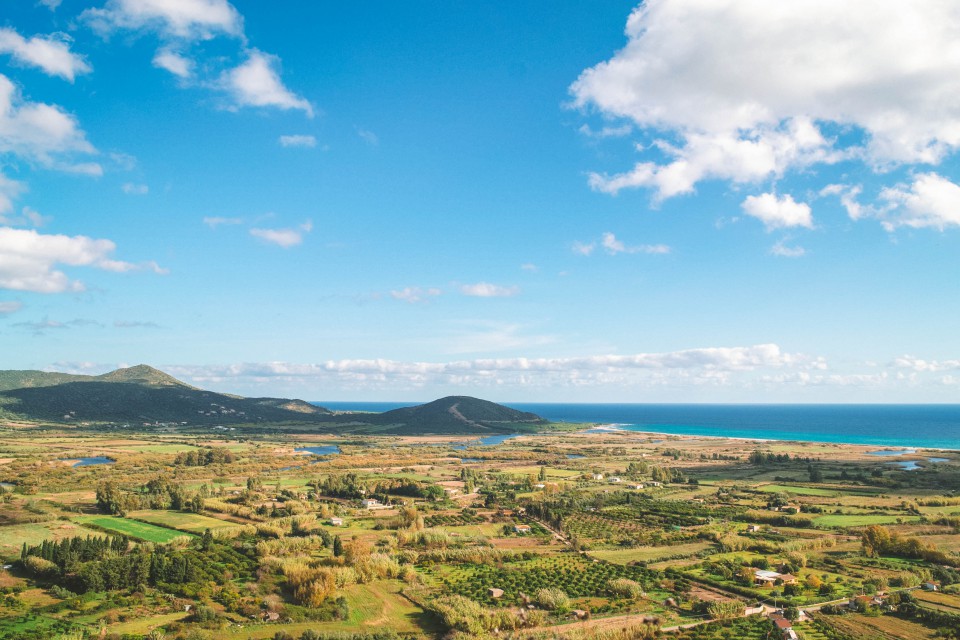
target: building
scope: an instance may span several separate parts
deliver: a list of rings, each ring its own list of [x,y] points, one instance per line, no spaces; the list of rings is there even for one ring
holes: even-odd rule
[[[636,490],[643,490],[645,485],[641,484],[634,484],[629,487],[630,488]]]
[[[592,474],[592,479],[595,480],[603,480],[604,476],[602,473],[594,473],[596,474]]]
[[[751,524],[747,526],[746,531],[749,532],[759,532],[760,530],[760,525]]]
[[[608,482],[614,484],[623,482],[621,481],[623,480],[619,477],[612,477],[610,478],[609,478]]]
[[[372,498],[362,499],[361,503],[362,507],[369,510],[387,509],[392,508],[387,505],[382,504],[379,500]]]
[[[342,518],[336,517],[331,517],[329,520],[329,524],[333,526],[343,526],[344,522]]]
[[[492,599],[497,599],[503,596],[504,592],[502,589],[496,588],[488,588],[488,594]]]
[[[922,586],[923,590],[928,591],[940,591],[940,583],[933,581],[929,582],[925,582]]]
[[[762,586],[771,586],[779,581],[785,584],[794,584],[797,582],[797,578],[790,574],[782,574],[774,571],[755,569],[754,574],[756,584]]]
[[[532,530],[530,525],[522,524],[515,524],[513,528],[516,533],[523,534],[530,533]]]

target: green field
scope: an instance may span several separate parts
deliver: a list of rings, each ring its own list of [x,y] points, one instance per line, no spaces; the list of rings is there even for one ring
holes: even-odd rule
[[[892,524],[900,520],[904,522],[915,522],[920,518],[916,516],[899,516],[889,515],[857,514],[855,515],[825,515],[814,518],[813,522],[815,526],[832,528],[839,527],[853,527],[875,525]]]
[[[761,491],[773,493],[788,493],[796,495],[821,496],[837,496],[836,491],[814,487],[801,487],[788,485],[774,484],[770,484],[759,487]]]
[[[166,543],[180,537],[193,535],[187,533],[129,519],[111,516],[83,516],[75,519],[78,523],[95,527],[111,533],[126,535],[130,537],[149,542]]]
[[[197,514],[173,511],[140,510],[128,513],[128,518],[134,520],[190,533],[202,534],[206,528],[213,530],[234,528],[241,525],[235,523]]]

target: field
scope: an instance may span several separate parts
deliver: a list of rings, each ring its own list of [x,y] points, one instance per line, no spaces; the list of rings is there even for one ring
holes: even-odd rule
[[[238,524],[231,522],[198,514],[173,511],[159,511],[144,510],[127,513],[127,518],[171,529],[175,529],[186,533],[201,534],[208,528],[214,531],[235,528]]]
[[[188,536],[192,534],[129,519],[109,516],[84,516],[76,519],[77,523],[100,529],[106,532],[124,535],[148,542],[167,543],[184,536]]]
[[[946,487],[960,487],[960,463],[942,463],[934,470],[898,472],[854,446],[811,447],[817,461],[791,456],[752,463],[739,440],[567,432],[547,437],[528,436],[498,445],[453,449],[466,438],[354,436],[338,439],[325,434],[183,433],[75,434],[70,429],[19,433],[1,430],[0,551],[13,566],[0,574],[0,637],[37,640],[73,630],[92,638],[104,632],[129,640],[161,632],[169,640],[309,639],[311,632],[342,634],[343,640],[372,640],[363,634],[390,630],[408,640],[440,639],[458,631],[471,638],[518,640],[614,630],[643,622],[672,631],[664,637],[711,640],[766,639],[772,626],[768,617],[737,618],[747,603],[807,608],[934,578],[946,588],[960,581],[960,501]],[[799,626],[806,640],[846,640],[931,637],[950,617],[922,623],[894,616],[892,610],[874,605],[870,615],[825,616]],[[925,613],[960,618],[960,595],[916,591],[916,606]],[[292,451],[310,442],[337,445],[342,453],[315,460]],[[114,464],[72,468],[58,460],[65,456],[110,455]],[[882,548],[868,554],[865,531],[879,532]],[[713,611],[734,611],[729,622],[704,623]],[[785,578],[758,585],[756,571],[770,571]],[[772,456],[787,451],[781,443],[756,443]],[[813,464],[819,467],[817,482],[805,482]],[[25,545],[29,563],[18,561]]]

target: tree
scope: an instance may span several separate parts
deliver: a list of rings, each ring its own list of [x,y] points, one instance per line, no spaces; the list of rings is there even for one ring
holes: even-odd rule
[[[210,548],[213,543],[213,536],[210,528],[206,528],[201,539],[201,546],[202,550],[206,551]]]
[[[538,478],[541,482],[546,480],[547,477],[546,472],[546,468],[545,466],[541,466],[539,470]]]
[[[341,557],[343,554],[343,545],[340,535],[336,535],[333,540],[332,552],[334,557]]]

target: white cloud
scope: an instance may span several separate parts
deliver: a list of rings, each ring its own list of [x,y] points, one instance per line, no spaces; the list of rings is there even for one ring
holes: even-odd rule
[[[891,366],[900,369],[905,369],[920,373],[960,370],[960,359],[936,360],[927,360],[907,355],[905,355],[894,359]]]
[[[0,225],[17,226],[25,226],[40,227],[47,223],[51,218],[42,215],[30,207],[26,206],[22,208],[20,215],[10,216],[0,214]]]
[[[602,126],[599,130],[595,130],[585,123],[577,130],[582,134],[589,137],[598,138],[623,137],[628,135],[633,132],[633,126],[629,124],[625,124],[617,126]]]
[[[0,28],[0,53],[8,53],[19,63],[36,67],[51,76],[59,76],[73,83],[76,75],[89,73],[92,69],[82,57],[70,51],[70,38],[63,34],[25,38],[12,28]]]
[[[826,196],[838,196],[850,219],[855,221],[876,213],[873,207],[861,205],[857,199],[862,192],[862,187],[858,185],[830,184],[820,190],[819,194],[821,197]]]
[[[22,182],[10,179],[0,172],[0,216],[5,213],[12,211],[14,207],[13,202],[21,193],[26,190],[26,186]],[[0,224],[4,223],[0,220]]]
[[[22,303],[18,301],[0,301],[0,316],[9,315],[18,311],[23,307]]]
[[[782,197],[772,193],[765,193],[759,196],[749,196],[741,203],[741,207],[746,214],[760,220],[765,226],[768,231],[780,228],[798,227],[813,228],[813,223],[810,206],[805,203],[796,203],[789,194]]]
[[[308,117],[313,117],[313,109],[309,102],[293,93],[285,87],[278,74],[279,58],[256,50],[251,50],[246,61],[240,65],[224,73],[221,79],[221,85],[232,96],[236,107],[250,106],[259,107],[273,107],[285,110],[294,109],[304,111]]]
[[[54,11],[62,4],[62,0],[39,0],[40,4],[48,8],[49,10]]]
[[[960,5],[942,0],[918,0],[906,4],[892,0],[769,2],[765,0],[647,0],[630,15],[626,27],[627,45],[608,60],[584,71],[570,89],[577,108],[594,108],[608,118],[624,118],[656,141],[653,147],[666,161],[648,156],[629,171],[615,176],[592,175],[591,186],[612,193],[628,187],[653,187],[660,199],[692,191],[698,182],[712,177],[745,184],[779,176],[791,169],[848,158],[861,158],[875,168],[900,163],[937,163],[960,145],[960,104],[951,97],[960,94],[960,55],[956,55]],[[852,130],[842,140],[825,137],[822,128]]]
[[[592,254],[596,247],[596,243],[584,243],[579,241],[575,241],[571,246],[571,250],[576,254],[584,256],[588,256]]]
[[[280,145],[284,147],[305,147],[312,148],[316,146],[317,140],[313,135],[281,135],[279,138]]]
[[[164,271],[155,263],[147,263],[140,265],[115,260],[110,257],[116,247],[112,241],[104,239],[94,239],[84,236],[74,236],[41,234],[34,230],[0,227],[0,288],[43,293],[57,293],[67,291],[80,291],[85,288],[80,281],[72,280],[58,268],[58,265],[91,267],[114,272],[124,272],[148,268],[159,273]]]
[[[406,287],[399,290],[391,290],[390,294],[392,298],[413,304],[427,301],[431,297],[441,296],[442,292],[439,288]]]
[[[475,284],[465,284],[460,287],[461,293],[468,296],[477,297],[511,297],[520,293],[519,287],[515,286],[502,286],[484,282],[480,282]]]
[[[237,217],[226,217],[215,216],[211,217],[203,217],[203,223],[213,229],[214,229],[222,225],[239,225],[244,223],[244,219]]]
[[[86,21],[96,30],[104,34],[120,29],[134,30],[143,29],[156,30],[165,36],[191,40],[209,39],[217,35],[243,36],[243,19],[237,10],[226,0],[108,0],[103,9],[90,8],[81,14],[81,19]]]
[[[379,137],[373,132],[369,130],[360,127],[357,131],[358,136],[366,143],[372,146],[377,146],[379,143]]]
[[[909,186],[899,185],[881,190],[880,198],[890,204],[892,213],[883,224],[889,229],[902,226],[916,228],[934,228],[941,231],[950,226],[960,226],[960,186],[933,172],[916,175]]]
[[[334,360],[313,364],[302,364],[282,362],[248,363],[220,366],[164,367],[171,374],[183,377],[197,384],[242,379],[253,381],[305,381],[310,384],[337,383],[366,388],[422,387],[436,385],[465,388],[517,386],[532,387],[609,385],[618,383],[657,386],[674,383],[684,385],[710,384],[715,385],[730,384],[735,378],[769,370],[817,371],[826,367],[823,359],[784,352],[775,343],[754,346],[707,348],[660,353],[643,353],[631,355],[602,355],[560,358],[494,358],[437,362],[408,362],[385,359]],[[508,338],[512,335],[510,326],[503,329]]]
[[[194,65],[193,61],[178,53],[169,49],[161,49],[156,54],[152,62],[155,67],[163,69],[183,79],[191,77]]]
[[[781,257],[796,258],[804,256],[806,252],[804,248],[800,246],[788,246],[783,241],[779,241],[771,247],[770,252],[772,255]]]
[[[655,254],[665,254],[670,253],[670,247],[662,244],[652,245],[627,246],[622,241],[618,240],[614,234],[610,232],[604,232],[601,238],[601,246],[611,255],[622,253],[634,254],[638,253]]]
[[[90,154],[96,151],[86,139],[75,118],[58,107],[42,103],[23,101],[13,82],[0,73],[0,153],[10,153],[55,168],[90,174],[102,173],[100,166],[94,163],[72,165],[57,159],[61,156],[76,153]]]
[[[121,190],[126,194],[131,195],[146,195],[149,191],[148,185],[142,184],[131,183],[127,182],[129,183],[125,183],[121,186]]]
[[[289,248],[302,244],[304,233],[309,233],[312,229],[312,222],[308,221],[296,228],[282,228],[276,229],[258,228],[254,228],[249,231],[251,235],[269,243],[274,244],[283,248]]]
[[[525,263],[520,266],[521,270],[534,273],[540,271],[539,267],[535,264],[531,263]]]

